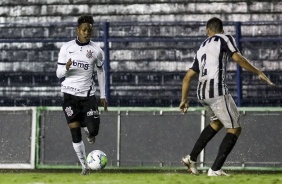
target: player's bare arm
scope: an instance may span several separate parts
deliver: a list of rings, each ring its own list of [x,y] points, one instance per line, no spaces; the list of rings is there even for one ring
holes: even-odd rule
[[[107,106],[108,108],[107,101],[105,98],[101,98],[100,101],[101,105],[104,107],[104,111],[108,111]]]
[[[70,70],[69,69],[72,63],[72,60],[70,58],[66,64],[66,70]]]
[[[244,57],[240,54],[241,53],[236,52],[232,55],[233,60],[237,63],[243,68],[258,75],[260,79],[264,81],[270,85],[274,85],[266,75],[261,71],[254,66]]]
[[[190,69],[189,69],[186,74],[183,80],[182,85],[182,96],[181,101],[179,106],[179,110],[180,108],[181,112],[186,113],[189,107],[188,96],[188,95],[190,88],[191,81],[193,77],[197,74],[194,70]]]

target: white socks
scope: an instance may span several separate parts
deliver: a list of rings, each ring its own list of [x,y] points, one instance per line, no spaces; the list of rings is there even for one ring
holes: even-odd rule
[[[73,143],[73,147],[77,155],[77,157],[78,157],[81,164],[83,168],[86,168],[86,156],[84,142],[82,141],[78,143]]]

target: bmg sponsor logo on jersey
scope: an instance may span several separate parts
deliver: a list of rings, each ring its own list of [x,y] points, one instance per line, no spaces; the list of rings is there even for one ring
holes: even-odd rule
[[[79,68],[83,68],[84,70],[88,70],[89,66],[90,65],[82,61],[76,61],[74,60],[72,64],[74,66],[75,66]]]

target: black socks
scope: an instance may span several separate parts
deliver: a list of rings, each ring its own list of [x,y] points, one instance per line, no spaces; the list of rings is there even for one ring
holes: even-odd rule
[[[214,162],[214,163],[211,168],[214,171],[220,170],[224,163],[227,157],[233,148],[236,143],[238,138],[235,134],[227,133],[222,142],[219,148],[218,154]]]
[[[209,125],[207,126],[206,126],[204,130],[202,132],[200,136],[194,146],[190,155],[190,159],[193,161],[196,161],[198,156],[203,149],[207,144],[214,136],[215,134],[216,136],[217,131],[216,131]]]

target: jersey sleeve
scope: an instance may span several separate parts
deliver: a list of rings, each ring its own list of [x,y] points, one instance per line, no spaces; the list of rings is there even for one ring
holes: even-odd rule
[[[200,73],[199,67],[199,63],[197,58],[197,54],[194,58],[193,62],[190,67],[190,69],[191,69],[197,73]]]
[[[236,44],[234,37],[230,35],[226,35],[228,39],[227,40],[226,42],[227,46],[226,44],[227,48],[227,52],[229,52],[229,53],[230,58],[233,54],[233,53],[238,52],[239,52],[239,51]]]
[[[99,68],[103,67],[104,63],[104,58],[102,49],[101,48],[97,56],[96,63],[97,68]]]
[[[66,68],[66,64],[67,60],[66,55],[66,49],[65,45],[63,45],[60,50],[58,57],[57,66],[56,74],[58,78],[62,78],[65,77],[66,71],[67,71]]]
[[[104,63],[104,58],[102,49],[100,49],[99,53],[98,53],[96,61],[97,73],[98,82],[100,90],[100,98],[106,98],[105,89],[106,86],[105,81]]]
[[[104,85],[106,85],[105,80],[105,75],[104,68],[102,65],[99,69],[97,66],[97,75],[98,81],[100,92],[100,98],[106,98],[105,89],[106,86]]]

